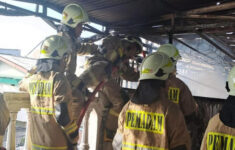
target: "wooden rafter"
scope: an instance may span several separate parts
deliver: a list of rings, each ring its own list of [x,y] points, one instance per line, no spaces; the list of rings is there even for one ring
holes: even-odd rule
[[[206,7],[195,9],[188,11],[187,11],[182,14],[186,15],[201,14],[214,12],[218,11],[222,11],[226,10],[233,9],[235,8],[235,2],[229,2],[227,3],[222,4],[218,5],[215,5],[207,7]]]
[[[176,17],[183,18],[198,19],[209,19],[220,20],[235,21],[235,17],[233,16],[229,16],[215,15],[180,15],[182,16],[178,16]]]

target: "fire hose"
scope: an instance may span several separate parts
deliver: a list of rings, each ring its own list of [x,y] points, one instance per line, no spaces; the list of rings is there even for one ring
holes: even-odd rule
[[[88,108],[90,104],[95,98],[96,93],[103,87],[105,82],[103,81],[101,81],[96,87],[95,89],[90,96],[85,104],[85,108],[84,106],[83,109],[82,108],[80,115],[79,113],[79,118],[77,122],[78,129],[79,129],[83,119]]]
[[[78,129],[80,128],[82,121],[89,106],[92,101],[94,101],[95,97],[95,96],[100,89],[104,86],[105,82],[106,81],[101,81],[96,87],[92,93],[89,97],[86,103],[85,104],[85,105],[81,111],[79,115],[79,117],[77,123]],[[116,72],[118,68],[117,67],[113,67],[112,72],[112,73]],[[146,55],[143,51],[143,56],[145,57]]]
[[[79,115],[79,117],[77,123],[78,129],[80,128],[82,121],[89,106],[92,101],[94,101],[95,97],[95,96],[100,89],[104,86],[105,82],[106,81],[101,81],[96,87],[92,93],[89,97],[86,103],[85,104],[85,105],[81,111]],[[117,71],[117,67],[115,67],[112,69],[112,73],[116,72]]]

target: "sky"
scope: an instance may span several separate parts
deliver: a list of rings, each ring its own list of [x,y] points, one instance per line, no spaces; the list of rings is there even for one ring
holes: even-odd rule
[[[39,17],[31,16],[23,16],[17,17],[5,16],[1,16],[0,14],[0,48],[13,49],[17,49],[21,50],[21,55],[24,56],[38,45],[44,38],[53,34],[56,34],[56,30],[51,27]],[[2,2],[6,2],[6,3],[21,7],[30,11],[35,11],[36,5],[32,3],[21,2],[12,0],[0,0]],[[62,15],[59,13],[49,8],[47,8],[47,15],[54,18],[61,19]],[[88,32],[83,32],[81,36],[84,37],[88,37],[95,34]],[[90,25],[91,25],[101,30],[102,27],[96,24],[91,23]],[[42,10],[42,6],[40,4],[39,9],[40,14]],[[35,50],[39,49],[40,45],[37,49]]]
[[[14,49],[18,49],[21,50],[21,55],[24,56],[38,44],[46,37],[53,34],[56,34],[56,31],[41,19],[37,17],[32,16],[24,17],[18,17],[0,16],[1,23],[0,24],[0,48]]]
[[[45,38],[51,35],[56,34],[56,30],[54,29],[41,19],[42,18],[31,16],[21,17],[17,17],[1,16],[0,14],[0,21],[1,19],[0,28],[0,48],[13,49],[17,49],[21,50],[21,55],[24,56],[29,52]],[[93,35],[93,34],[89,32],[83,31],[82,33],[82,37],[87,37]],[[95,26],[100,29],[101,27],[97,25],[92,24],[90,25]]]

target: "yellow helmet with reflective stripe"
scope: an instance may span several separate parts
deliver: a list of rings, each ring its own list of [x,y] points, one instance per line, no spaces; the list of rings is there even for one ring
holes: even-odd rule
[[[235,66],[234,66],[229,73],[228,78],[228,84],[229,88],[230,92],[229,90],[229,95],[231,95],[235,96]]]
[[[179,60],[181,57],[179,53],[179,51],[176,47],[171,44],[165,44],[163,45],[162,45],[159,47],[157,52],[160,52],[165,54],[169,57],[173,59],[175,61]]]
[[[166,80],[171,72],[173,72],[174,68],[174,66],[171,60],[166,54],[160,53],[152,53],[152,54],[146,57],[143,61],[140,68],[140,79],[138,80],[155,79],[162,80]]]
[[[74,28],[80,23],[84,23],[89,21],[88,15],[87,14],[85,10],[80,6],[76,4],[70,4],[68,5],[64,8],[64,9],[62,13],[62,18],[61,23],[66,25],[72,28]]]
[[[66,53],[70,53],[71,51],[71,49],[68,43],[68,40],[64,37],[56,35],[52,35],[52,36],[47,37],[43,42],[41,46],[40,53],[40,58],[38,59],[58,59],[58,60],[63,58],[63,57]]]

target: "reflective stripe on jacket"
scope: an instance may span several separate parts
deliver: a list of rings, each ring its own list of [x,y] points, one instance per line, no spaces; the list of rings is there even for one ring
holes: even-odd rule
[[[35,74],[23,80],[21,85],[21,90],[25,90],[25,91],[29,92],[30,96],[31,106],[31,114],[29,118],[29,122],[30,138],[32,142],[32,149],[39,150],[55,150],[68,149],[68,141],[73,142],[70,137],[64,130],[64,127],[57,122],[55,115],[55,106],[62,103],[66,103],[68,108],[68,117],[72,119],[72,113],[70,112],[71,108],[72,101],[71,88],[66,78],[63,73],[51,71],[52,72],[46,72]],[[73,120],[70,119],[70,122],[64,126],[68,127],[72,126]]]
[[[32,150],[67,150],[67,146],[61,147],[48,147],[40,145],[32,144]]]
[[[220,119],[219,116],[219,114],[217,114],[212,118],[211,118],[208,124],[208,126],[204,135],[201,146],[200,150],[234,150],[235,148],[235,128],[232,128],[225,125],[223,123]]]
[[[189,150],[191,145],[190,137],[186,126],[182,112],[179,109],[176,104],[175,104],[163,97],[153,103],[148,105],[141,105],[135,104],[130,101],[125,105],[122,111],[119,116],[118,127],[118,132],[122,134],[122,143],[123,141],[122,150],[160,150],[171,149],[184,144],[187,148]]]

